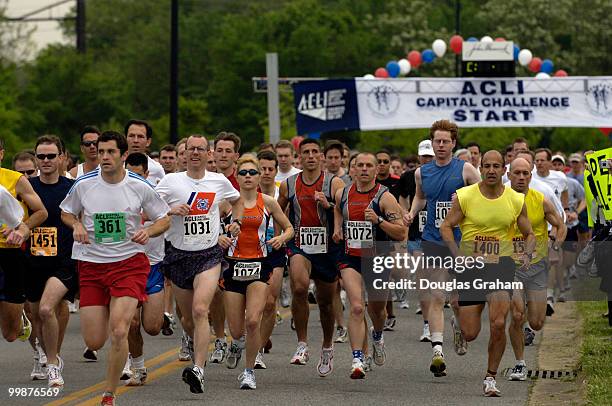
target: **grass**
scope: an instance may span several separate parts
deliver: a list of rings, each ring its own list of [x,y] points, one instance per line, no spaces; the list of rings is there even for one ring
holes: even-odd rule
[[[608,324],[608,320],[600,316],[607,311],[607,302],[600,301],[598,302],[578,302],[578,309],[583,319],[583,341],[580,360],[586,383],[586,401],[588,405],[609,405],[612,399],[612,328]]]

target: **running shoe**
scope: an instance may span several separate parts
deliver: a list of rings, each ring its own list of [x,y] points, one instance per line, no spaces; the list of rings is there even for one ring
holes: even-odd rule
[[[484,396],[487,397],[497,397],[501,396],[501,392],[496,388],[496,381],[494,377],[486,377],[484,381],[483,382],[483,388]]]
[[[346,291],[343,289],[341,289],[340,294],[340,299],[342,304],[343,312],[346,308],[346,306],[347,296]]]
[[[336,330],[336,337],[334,341],[336,343],[345,343],[348,339],[348,330],[346,327],[338,326]]]
[[[314,284],[314,282],[310,282],[308,293],[308,302],[311,304],[315,304],[317,303],[316,298],[316,288]]]
[[[256,389],[256,384],[255,375],[253,371],[249,371],[245,370],[244,372],[239,375],[238,379],[240,382],[240,389],[248,390],[252,390]]]
[[[394,317],[390,317],[386,319],[384,325],[384,331],[394,331],[394,328],[396,324],[396,318]]]
[[[329,349],[322,349],[321,354],[320,360],[317,366],[317,369],[320,377],[325,377],[329,375],[333,372],[333,360],[334,352],[333,347]]]
[[[373,359],[375,364],[379,366],[383,366],[386,360],[386,355],[384,342],[384,338],[382,337],[378,340],[374,340],[373,335],[374,331],[372,326],[371,328],[373,355]]]
[[[31,334],[32,330],[32,325],[30,321],[27,317],[25,313],[26,312],[22,310],[22,328],[20,334],[17,338],[21,341],[25,341],[28,340]]]
[[[424,324],[423,331],[423,332],[420,338],[420,342],[431,342],[431,335],[429,327],[429,324]]]
[[[300,365],[304,365],[308,362],[309,358],[309,352],[308,347],[306,343],[298,343],[298,345],[295,353],[291,359],[290,362],[291,364]]]
[[[147,376],[147,369],[145,368],[134,368],[132,371],[132,375],[128,380],[126,383],[126,386],[141,386],[145,384]]]
[[[182,380],[189,385],[191,393],[203,393],[204,385],[204,381],[203,370],[199,367],[194,365],[184,369],[182,373]]]
[[[294,320],[292,316],[291,321],[290,325],[291,329],[291,330],[295,331],[296,330]]]
[[[161,331],[164,336],[169,336],[173,335],[174,332],[173,327],[174,316],[168,312],[164,312],[162,329]]]
[[[75,299],[74,302],[70,302],[68,303],[69,313],[74,314],[74,313],[78,313],[79,306],[78,303],[78,299]]]
[[[569,279],[578,279],[578,274],[576,265],[575,264],[571,266],[568,271]]]
[[[120,380],[126,380],[130,379],[132,375],[131,364],[131,357],[128,353],[128,356],[121,375]]]
[[[547,303],[546,314],[547,316],[551,316],[555,313],[553,305],[554,303],[554,299],[552,296],[548,296],[550,297],[547,297]]]
[[[96,361],[98,360],[97,355],[97,351],[95,350],[91,350],[88,348],[86,348],[83,353],[83,356],[86,360],[95,362]]]
[[[400,302],[400,308],[403,309],[409,309],[410,307],[409,303],[407,298],[406,298]]]
[[[441,377],[446,376],[446,368],[444,356],[442,352],[436,349],[433,354],[431,363],[430,367],[430,371],[434,374],[435,377]]]
[[[451,319],[451,324],[453,331],[454,348],[457,355],[463,356],[467,353],[468,344],[459,326],[458,327],[454,314]]]
[[[276,314],[275,326],[277,326],[283,323],[284,320],[283,319],[279,311],[277,311]]]
[[[527,378],[527,368],[525,364],[521,363],[517,363],[513,369],[508,379],[508,380],[513,381],[525,381]]]
[[[190,361],[191,359],[191,353],[190,348],[193,348],[193,344],[191,338],[187,336],[187,335],[183,330],[183,333],[181,339],[181,346],[179,350],[179,354],[178,357],[179,361]]]
[[[290,306],[291,302],[291,295],[289,283],[289,279],[284,277],[282,283],[281,287],[280,300],[281,305],[283,308],[287,308]]]
[[[47,378],[47,370],[45,369],[40,361],[39,355],[37,352],[34,358],[34,362],[33,369],[30,375],[31,379],[34,380],[43,380]]]
[[[114,406],[115,404],[115,398],[114,394],[109,392],[105,392],[103,395],[100,405],[103,406]]]
[[[226,342],[216,338],[215,343],[215,347],[213,351],[210,356],[210,361],[211,363],[215,363],[222,364],[224,361],[226,357],[227,353],[227,344]]]
[[[422,314],[422,310],[420,306],[418,306],[415,312],[416,315],[420,315]]]
[[[367,354],[364,358],[363,364],[364,368],[364,372],[371,372],[372,370],[372,366],[373,360],[372,356],[368,355]]]
[[[532,345],[535,339],[535,331],[533,330],[529,327],[525,327],[524,330],[524,340],[525,346],[529,346]]]
[[[229,351],[227,354],[226,361],[226,367],[230,369],[235,369],[237,366],[239,361],[240,361],[242,353],[242,349],[239,347],[235,341],[233,341],[230,346]]]
[[[63,388],[64,382],[62,375],[62,369],[60,365],[49,364],[47,369],[48,371],[48,388]],[[58,359],[59,361],[59,356]]]
[[[365,376],[365,371],[363,363],[359,358],[353,358],[352,362],[350,378],[353,379],[363,379]]]
[[[560,293],[560,295],[558,297],[557,301],[561,303],[562,303],[566,302],[566,298],[564,293]]]
[[[268,339],[264,347],[264,353],[269,353],[272,347],[272,344],[271,339]]]
[[[261,351],[257,353],[254,366],[254,369],[267,369],[267,367],[264,361],[263,357],[263,353]]]
[[[445,302],[444,307],[445,309],[449,309],[451,307],[449,302]]]
[[[36,348],[39,355],[39,359],[42,366],[46,368],[47,360],[48,362],[46,354],[44,351],[44,350],[40,344],[40,343],[37,337],[36,340]]]

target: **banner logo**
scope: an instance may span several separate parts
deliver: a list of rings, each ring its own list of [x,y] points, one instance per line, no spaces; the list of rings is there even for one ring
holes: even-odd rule
[[[334,89],[330,90],[303,94],[298,105],[298,113],[320,120],[325,121],[342,119],[345,109],[346,101],[344,97],[347,89]]]
[[[400,102],[399,94],[391,85],[381,85],[373,88],[367,95],[367,105],[374,114],[379,116],[386,117],[393,115],[398,109]]]
[[[590,86],[587,90],[586,95],[587,99],[587,103],[589,107],[593,113],[598,115],[605,116],[612,114],[612,86],[603,83]]]

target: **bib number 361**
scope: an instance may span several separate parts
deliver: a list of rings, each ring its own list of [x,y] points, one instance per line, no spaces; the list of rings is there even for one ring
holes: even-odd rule
[[[126,213],[120,212],[111,212],[107,213],[94,213],[94,230],[95,242],[103,244],[110,244],[122,242],[126,240]]]
[[[310,254],[314,254],[327,253],[327,235],[325,227],[300,227],[300,247],[305,253]]]

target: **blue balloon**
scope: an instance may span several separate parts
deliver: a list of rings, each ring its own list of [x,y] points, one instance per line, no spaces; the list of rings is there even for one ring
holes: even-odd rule
[[[553,72],[554,66],[553,62],[551,60],[547,59],[546,59],[542,61],[540,72],[546,72],[544,73],[550,74]]]
[[[477,38],[473,37],[469,37],[467,40],[467,42],[478,42],[479,40]]]
[[[514,60],[516,61],[518,60],[518,56],[520,52],[520,47],[516,44],[514,44],[513,49]]]
[[[400,71],[400,67],[398,63],[395,61],[389,61],[386,65],[386,69],[390,77],[394,78],[399,76]]]
[[[427,49],[422,52],[422,58],[423,62],[428,63],[430,63],[434,61],[436,57],[435,53],[431,49]]]

